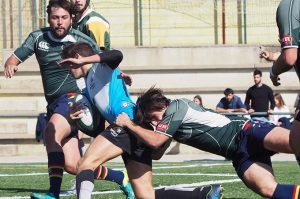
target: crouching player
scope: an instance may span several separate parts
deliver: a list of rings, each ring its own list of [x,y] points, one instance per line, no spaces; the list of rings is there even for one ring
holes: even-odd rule
[[[117,68],[122,59],[122,53],[117,50],[108,51],[104,52],[99,55],[95,55],[88,43],[78,42],[65,47],[62,56],[67,59],[61,61],[61,66],[70,69],[75,78],[85,77],[87,85],[87,95],[104,117],[111,125],[93,140],[83,157],[79,162],[78,169],[78,174],[76,178],[76,186],[78,197],[82,199],[90,198],[94,187],[94,169],[98,166],[115,157],[122,155],[132,185],[137,198],[150,198],[148,199],[161,198],[168,199],[180,195],[181,199],[205,198],[216,199],[221,197],[221,189],[220,185],[211,185],[193,189],[171,190],[173,189],[161,189],[155,192],[152,186],[152,149],[148,148],[142,143],[138,142],[137,138],[122,128],[114,125],[117,116],[123,112],[127,114],[130,121],[133,119],[135,107],[122,78],[120,78],[120,72]],[[73,119],[79,119],[82,112],[79,107],[78,111],[76,109],[69,115]]]
[[[278,184],[273,174],[272,166],[270,157],[277,152],[293,153],[290,144],[290,132],[286,129],[274,125],[269,123],[255,122],[251,122],[242,117],[235,116],[229,117],[213,112],[186,99],[178,99],[171,101],[163,95],[162,89],[151,88],[137,99],[137,103],[135,119],[136,123],[132,122],[125,113],[120,114],[116,121],[117,125],[128,128],[130,133],[131,132],[146,144],[152,148],[156,148],[162,145],[171,137],[178,141],[202,150],[226,157],[227,159],[231,159],[238,175],[243,181],[247,187],[264,197],[278,199],[299,199],[299,185],[292,185]],[[154,131],[145,129],[140,126],[150,122],[156,127]]]

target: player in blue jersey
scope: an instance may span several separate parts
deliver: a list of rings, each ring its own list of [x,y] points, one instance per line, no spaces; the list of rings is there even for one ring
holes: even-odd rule
[[[122,54],[119,50],[105,51],[99,55],[95,55],[88,43],[78,42],[64,47],[62,56],[67,59],[61,61],[61,65],[70,69],[75,78],[86,77],[87,89],[87,95],[104,117],[111,125],[99,135],[95,139],[91,144],[82,158],[79,163],[78,174],[76,179],[78,198],[90,198],[94,185],[93,171],[96,167],[117,156],[122,155],[126,167],[137,198],[162,198],[166,199],[178,196],[183,199],[188,198],[220,198],[221,192],[220,185],[211,185],[186,191],[182,190],[169,190],[161,189],[155,192],[152,186],[152,157],[153,151],[137,140],[136,137],[130,134],[124,129],[117,126],[114,123],[117,117],[120,113],[125,112],[132,121],[134,116],[135,106],[125,85],[124,81],[120,76],[120,70],[117,68],[122,59]],[[75,107],[70,115],[72,120],[79,119],[83,111],[80,107]],[[156,153],[157,158],[163,154]],[[161,193],[158,196],[157,192]]]

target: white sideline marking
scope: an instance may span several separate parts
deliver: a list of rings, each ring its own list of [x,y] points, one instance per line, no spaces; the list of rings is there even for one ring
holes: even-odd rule
[[[222,173],[218,174],[214,173],[154,173],[151,175],[166,176],[170,175],[185,176],[183,175],[188,176],[192,175],[197,176],[229,176],[234,177],[238,175],[234,174],[226,174]],[[0,177],[9,177],[26,176],[35,176],[44,175],[48,175],[48,173],[29,173],[27,174],[1,174]]]
[[[214,163],[210,164],[206,163],[204,164],[199,164],[187,165],[183,165],[165,166],[157,166],[152,168],[155,169],[164,169],[181,168],[189,168],[198,167],[205,166],[203,167],[214,166],[227,166],[232,164],[226,163]],[[0,174],[0,177],[6,177],[23,176],[30,176],[37,175],[35,176],[42,175],[48,175],[48,173],[26,173],[24,174]],[[125,169],[123,168],[115,168],[113,169],[120,170]],[[69,174],[65,172],[64,172],[64,174]]]
[[[219,174],[221,173],[154,173],[151,175],[162,176],[168,176],[172,175],[177,176],[214,176],[231,177],[237,177],[237,175],[235,174],[223,173]]]
[[[44,175],[48,175],[48,173],[26,173],[24,174],[0,174],[0,177],[8,177],[23,176],[37,176]]]
[[[177,188],[190,187],[194,187],[206,185],[213,184],[221,184],[228,183],[241,182],[241,180],[239,179],[230,179],[228,180],[224,180],[208,181],[199,183],[185,184],[181,184],[173,185],[163,186],[155,187],[155,189],[159,189],[164,187],[169,188]],[[121,191],[117,190],[113,191],[101,191],[93,192],[92,195],[101,195],[117,193],[121,193]],[[31,197],[23,196],[25,197],[19,196],[11,196],[9,197],[0,197],[0,199],[26,199]],[[66,195],[60,195],[60,196],[65,197]],[[67,195],[68,196],[70,196],[71,195]]]

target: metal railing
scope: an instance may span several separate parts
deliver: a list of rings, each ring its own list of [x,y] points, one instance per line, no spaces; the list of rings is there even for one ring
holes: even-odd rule
[[[258,116],[273,115],[290,115],[292,116],[296,113],[292,112],[275,112],[271,113],[265,112],[255,112],[251,113],[241,112],[232,112],[224,113],[225,112],[219,114],[226,115],[243,115]]]
[[[295,113],[293,112],[275,112],[271,113],[265,112],[255,112],[251,113],[241,112],[231,112],[226,113],[222,112],[224,113],[220,113],[218,114],[227,115],[233,115],[242,116],[246,115],[255,116],[275,115],[289,115],[294,116]],[[22,113],[18,114],[14,113],[0,113],[0,118],[33,118],[37,117],[39,113]]]

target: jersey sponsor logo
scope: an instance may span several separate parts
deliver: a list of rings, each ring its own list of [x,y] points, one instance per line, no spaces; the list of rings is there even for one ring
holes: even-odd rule
[[[156,130],[159,131],[166,131],[168,129],[168,125],[166,123],[162,122],[160,122],[157,126]]]
[[[48,51],[49,49],[49,44],[46,42],[42,41],[38,43],[38,49],[44,51]]]
[[[292,45],[292,37],[289,35],[285,35],[287,34],[283,35],[283,37],[281,39],[281,45],[283,46],[287,46]]]
[[[128,107],[130,103],[128,102],[122,102],[122,107],[124,108]]]
[[[110,132],[113,137],[117,137],[119,134],[120,132],[121,134],[122,129],[119,127],[113,127],[115,128],[112,128],[111,127]]]

